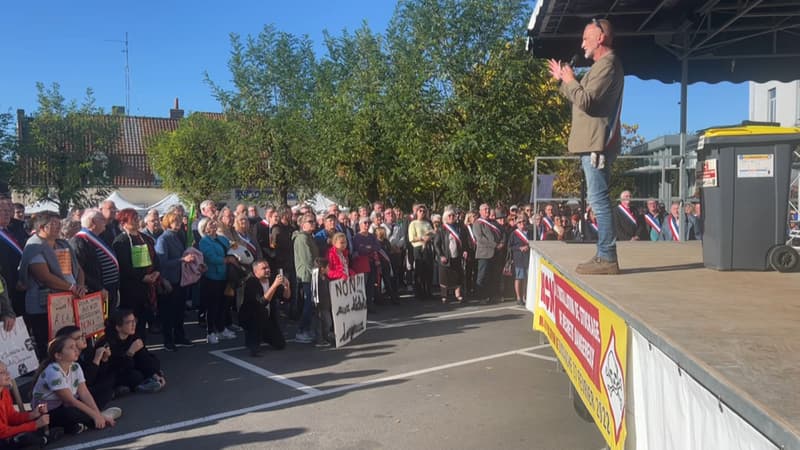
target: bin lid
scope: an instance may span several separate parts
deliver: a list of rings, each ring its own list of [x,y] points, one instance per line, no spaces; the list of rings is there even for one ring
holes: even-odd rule
[[[707,129],[703,134],[707,139],[716,137],[731,136],[769,135],[800,134],[800,127],[785,127],[765,125],[747,125],[745,126],[741,126],[714,128]]]
[[[697,150],[703,150],[707,144],[752,143],[800,142],[800,127],[783,127],[771,125],[757,124],[759,125],[747,125],[727,127],[712,128],[705,130],[698,140]]]

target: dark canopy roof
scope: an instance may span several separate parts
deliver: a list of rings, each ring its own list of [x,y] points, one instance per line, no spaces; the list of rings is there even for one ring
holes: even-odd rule
[[[681,81],[681,59],[689,57],[688,79],[689,83],[728,81],[732,82],[777,80],[784,81],[800,79],[800,1],[796,0],[539,0],[529,23],[530,48],[536,57],[567,60],[580,51],[580,44],[583,27],[594,18],[608,18],[615,28],[615,51],[622,59],[626,73],[644,79],[655,79],[668,83]]]

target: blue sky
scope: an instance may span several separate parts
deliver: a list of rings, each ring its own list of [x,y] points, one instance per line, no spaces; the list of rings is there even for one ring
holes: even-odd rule
[[[306,34],[313,40],[318,53],[322,51],[322,31],[326,29],[337,35],[342,28],[354,30],[365,20],[374,31],[385,31],[396,4],[391,0],[230,1],[226,2],[195,0],[116,2],[94,0],[75,2],[33,0],[29,2],[7,2],[0,14],[0,45],[3,67],[0,71],[0,111],[21,109],[31,112],[37,108],[35,82],[58,82],[66,99],[81,99],[88,86],[94,90],[98,106],[110,111],[112,105],[124,105],[124,57],[121,40],[128,31],[131,78],[131,115],[166,117],[176,96],[180,99],[181,107],[188,111],[219,111],[220,107],[202,78],[206,70],[214,81],[225,83],[228,79],[229,33],[256,34],[269,22],[282,30],[299,35]],[[640,124],[640,134],[648,140],[679,129],[679,86],[627,77],[622,121]],[[700,83],[689,87],[689,131],[716,125],[737,123],[748,118],[748,88],[746,83],[737,85],[726,83],[712,85]]]

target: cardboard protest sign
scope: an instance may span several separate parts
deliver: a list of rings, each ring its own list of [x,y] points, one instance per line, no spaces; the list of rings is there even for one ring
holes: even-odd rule
[[[94,335],[104,330],[104,302],[101,292],[96,292],[85,297],[72,300],[73,304],[76,324],[86,336]]]
[[[344,346],[366,330],[367,322],[367,304],[365,290],[365,279],[364,274],[360,274],[346,279],[330,281],[330,288],[333,322],[337,348]]]
[[[47,295],[47,309],[49,333],[48,332],[49,339],[53,339],[57,331],[64,326],[76,324],[73,303],[73,295],[69,292],[60,292]]]
[[[15,322],[14,327],[10,332],[6,332],[4,327],[0,326],[0,361],[5,363],[12,378],[16,378],[32,371],[36,369],[38,365],[38,360],[35,354],[33,342],[29,335],[23,317],[18,317]]]

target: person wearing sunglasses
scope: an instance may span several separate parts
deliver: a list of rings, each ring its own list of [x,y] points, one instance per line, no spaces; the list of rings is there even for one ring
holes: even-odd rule
[[[568,144],[568,151],[580,155],[581,163],[586,179],[588,201],[597,216],[598,236],[596,255],[588,262],[578,265],[576,272],[583,274],[619,274],[619,265],[617,256],[614,221],[609,193],[609,186],[612,163],[620,151],[620,119],[624,82],[624,70],[621,62],[613,50],[614,33],[611,23],[605,19],[594,19],[584,27],[581,46],[585,59],[593,61],[592,68],[578,81],[571,66],[552,59],[548,61],[549,70],[554,79],[561,82],[560,91],[572,104],[572,124]]]

